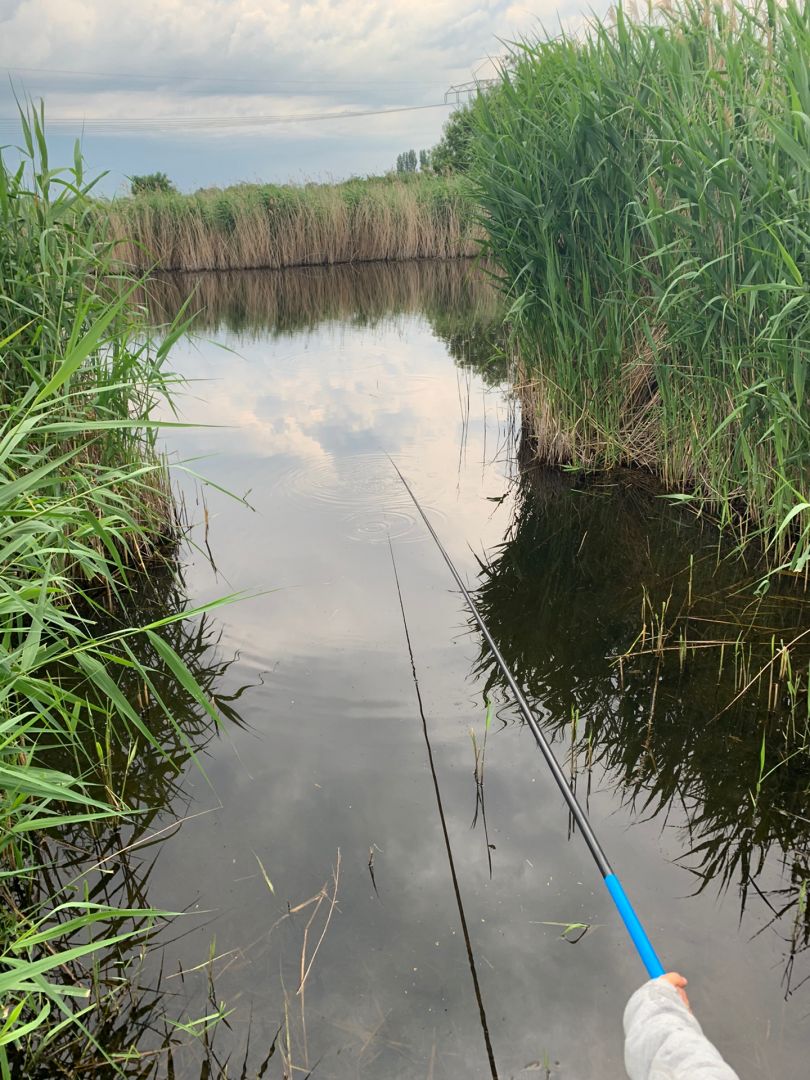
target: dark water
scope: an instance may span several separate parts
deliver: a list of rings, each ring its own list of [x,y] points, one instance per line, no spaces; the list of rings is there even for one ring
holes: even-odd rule
[[[727,592],[738,571],[717,563],[716,539],[627,477],[587,478],[526,471],[519,463],[519,419],[493,350],[498,302],[467,266],[428,264],[198,278],[202,315],[197,335],[175,350],[174,365],[191,382],[180,406],[184,420],[220,427],[170,431],[165,440],[174,457],[247,502],[240,502],[177,471],[194,530],[181,588],[156,581],[150,605],[197,603],[243,589],[250,597],[176,629],[175,647],[191,662],[224,716],[220,731],[194,706],[181,714],[188,745],[166,724],[180,774],[153,755],[139,760],[131,786],[143,804],[168,802],[124,839],[160,838],[110,862],[100,892],[189,914],[169,926],[141,968],[142,987],[106,1028],[107,1046],[162,1051],[130,1068],[134,1075],[282,1076],[288,1054],[296,1076],[429,1078],[491,1075],[405,642],[388,541],[393,543],[439,789],[498,1076],[623,1077],[621,1013],[643,974],[595,871],[448,578],[385,454],[394,456],[477,595],[494,634],[531,696],[665,964],[688,975],[694,1011],[742,1077],[804,1076],[809,1029],[807,767],[794,733],[783,732],[781,757],[761,759],[762,735],[790,724],[784,688],[724,710],[761,656],[729,647],[719,676],[717,649],[677,650],[678,636],[733,639],[753,622],[778,635],[803,617],[802,599],[771,595],[756,608]],[[673,651],[658,654],[647,637],[638,656],[617,662],[640,632],[645,588],[651,636],[664,603]],[[196,1040],[164,1022],[210,1015],[224,1002],[227,1021]],[[167,282],[149,300],[156,317],[173,311],[191,283]],[[479,752],[486,734],[482,785],[476,785],[473,731]],[[98,841],[112,855],[121,837]]]

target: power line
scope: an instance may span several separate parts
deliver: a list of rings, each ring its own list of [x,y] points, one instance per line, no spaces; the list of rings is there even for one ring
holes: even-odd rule
[[[224,80],[216,84],[140,84],[128,83],[125,75],[120,81],[81,86],[56,80],[52,83],[20,79],[18,86],[30,97],[51,99],[58,94],[81,94],[86,98],[112,93],[125,94],[129,100],[140,102],[140,95],[165,94],[180,100],[195,98],[211,99],[232,98],[247,99],[252,97],[330,99],[362,98],[374,93],[378,97],[390,98],[398,95],[404,90],[424,89],[433,95],[435,88],[446,86],[443,82],[419,84],[412,83],[369,85],[335,84],[319,82],[293,84],[244,82],[237,85]],[[135,107],[145,108],[144,103]]]
[[[24,66],[11,66],[0,68],[8,74],[28,72],[34,73],[63,75],[79,77],[149,80],[162,82],[173,81],[219,83],[248,83],[265,86],[286,85],[305,85],[357,87],[414,87],[414,80],[392,81],[355,80],[347,81],[336,80],[327,75],[317,79],[276,79],[268,80],[254,77],[189,75],[173,74],[109,72],[88,70],[47,68]],[[444,85],[443,81],[420,84],[426,86],[435,86]]]
[[[482,91],[497,85],[499,81],[498,79],[477,79],[463,83],[454,85],[448,88],[445,93],[445,103],[450,105],[452,97],[456,105],[460,105],[463,97],[468,101],[475,97]]]
[[[233,129],[284,123],[354,119],[355,118],[426,110],[447,107],[445,102],[405,106],[391,108],[347,111],[336,113],[288,114],[262,114],[238,116],[85,118],[49,118],[46,123],[46,131],[67,129],[103,133],[135,133],[154,129],[160,131]],[[19,131],[17,119],[6,117],[0,119],[0,132]]]

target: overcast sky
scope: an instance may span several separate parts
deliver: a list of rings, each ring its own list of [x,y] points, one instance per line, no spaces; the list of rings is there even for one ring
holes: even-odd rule
[[[86,159],[94,170],[109,169],[106,192],[126,189],[126,175],[164,170],[185,190],[246,180],[322,180],[387,170],[403,149],[428,147],[437,141],[450,109],[444,106],[346,119],[302,119],[307,117],[442,104],[448,86],[492,74],[492,59],[504,53],[503,41],[579,22],[580,0],[536,0],[526,6],[501,0],[313,0],[309,3],[251,0],[0,0],[0,66],[4,77],[0,100],[0,143],[16,141],[14,93],[45,99],[54,163],[69,158],[73,139],[81,135]],[[211,126],[206,118],[243,118],[235,125]],[[247,117],[282,117],[281,121],[245,126]]]

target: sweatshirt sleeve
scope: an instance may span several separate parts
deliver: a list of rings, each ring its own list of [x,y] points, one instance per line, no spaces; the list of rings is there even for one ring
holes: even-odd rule
[[[649,981],[631,996],[624,1013],[625,1049],[625,1067],[630,1080],[739,1080],[737,1073],[728,1066],[712,1043],[706,1038],[698,1021],[685,1005],[674,987],[660,978]]]

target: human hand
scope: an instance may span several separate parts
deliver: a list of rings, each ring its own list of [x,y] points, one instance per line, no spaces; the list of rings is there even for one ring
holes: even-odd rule
[[[691,1012],[691,1007],[686,993],[684,989],[688,983],[687,979],[678,973],[674,972],[670,972],[661,977],[663,981],[667,982],[677,990],[680,997],[686,1006]]]

